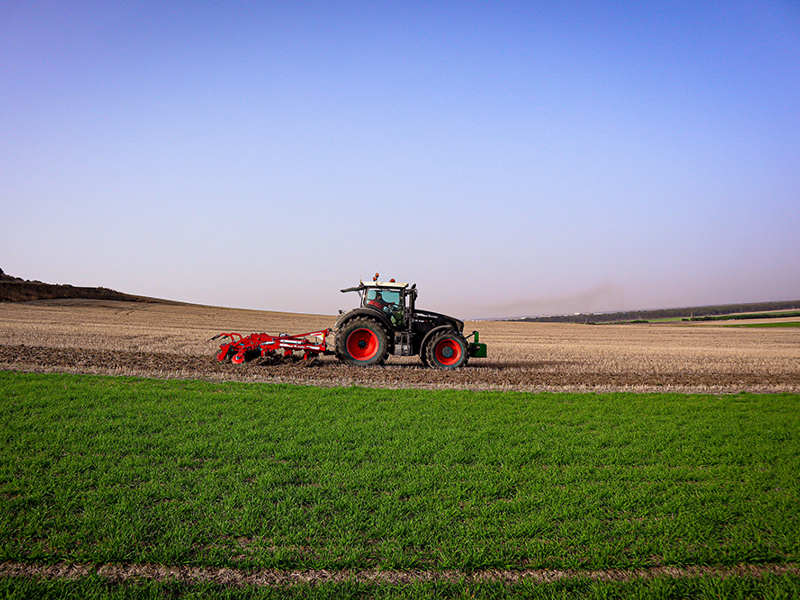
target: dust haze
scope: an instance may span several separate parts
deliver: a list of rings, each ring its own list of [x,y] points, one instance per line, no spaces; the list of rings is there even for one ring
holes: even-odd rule
[[[571,295],[548,297],[531,297],[507,302],[488,304],[473,304],[461,306],[459,313],[469,318],[495,318],[534,317],[564,314],[620,311],[624,311],[624,289],[610,280]]]

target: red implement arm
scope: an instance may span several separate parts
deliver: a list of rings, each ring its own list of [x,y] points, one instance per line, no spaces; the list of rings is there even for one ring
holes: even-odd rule
[[[217,354],[217,359],[221,362],[230,359],[232,363],[238,364],[261,357],[275,354],[279,350],[283,350],[283,356],[289,356],[296,352],[303,352],[303,359],[307,360],[322,354],[332,353],[327,350],[326,338],[331,329],[317,331],[296,335],[281,334],[274,336],[264,333],[254,334],[244,337],[240,334],[233,332],[220,334],[210,339],[230,338],[229,342],[220,345],[220,350]],[[308,338],[316,338],[317,341]]]

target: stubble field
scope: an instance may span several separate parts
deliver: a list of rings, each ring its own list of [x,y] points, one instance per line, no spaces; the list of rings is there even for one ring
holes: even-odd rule
[[[342,365],[334,357],[275,365],[261,365],[255,362],[239,366],[215,362],[217,344],[208,340],[219,332],[301,333],[331,327],[336,317],[183,305],[87,300],[49,300],[0,304],[0,364],[4,369],[94,373],[216,380],[271,381],[325,385],[361,385],[373,387],[405,387],[535,391],[661,391],[731,393],[740,392],[800,392],[800,331],[797,327],[731,328],[716,324],[660,323],[617,325],[552,324],[515,322],[467,322],[465,332],[477,331],[488,346],[489,358],[472,360],[469,366],[453,373],[422,368],[418,358],[391,358],[385,367],[361,368]]]

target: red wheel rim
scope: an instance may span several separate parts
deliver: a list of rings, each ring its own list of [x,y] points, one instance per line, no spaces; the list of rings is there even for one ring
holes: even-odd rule
[[[437,344],[435,350],[435,355],[438,362],[443,365],[450,366],[457,364],[460,360],[462,355],[462,349],[460,344],[454,339],[444,339]]]
[[[346,345],[348,353],[354,360],[363,361],[369,360],[377,354],[379,347],[379,343],[378,336],[372,331],[366,328],[362,328],[351,332],[347,339]]]

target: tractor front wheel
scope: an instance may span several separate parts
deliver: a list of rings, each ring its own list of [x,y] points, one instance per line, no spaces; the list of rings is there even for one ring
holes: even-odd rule
[[[358,318],[348,322],[337,332],[336,341],[336,354],[342,362],[358,365],[374,365],[385,361],[387,353],[387,335],[383,327],[376,321],[366,318]]]
[[[455,331],[445,331],[434,336],[426,345],[425,358],[428,365],[434,368],[446,370],[455,369],[466,366],[469,357],[467,343],[464,337]]]

